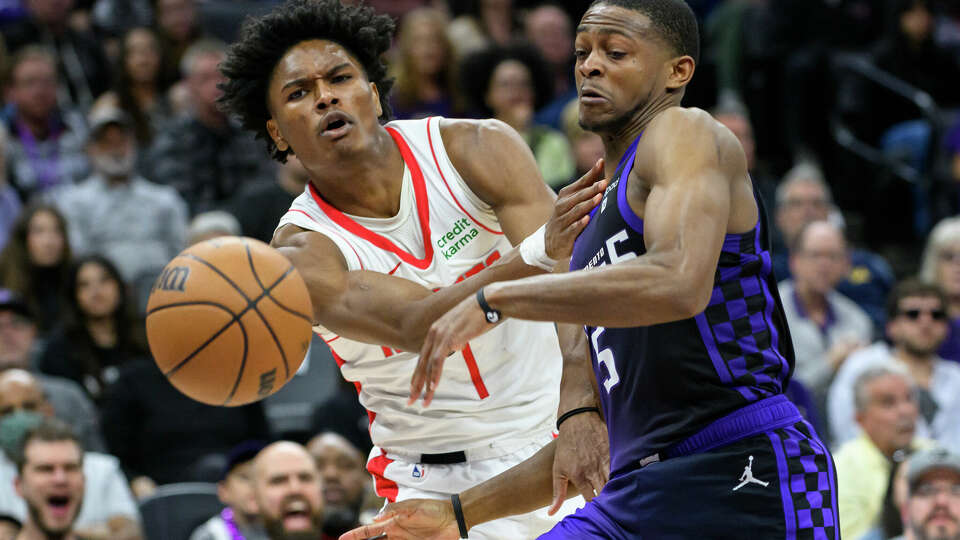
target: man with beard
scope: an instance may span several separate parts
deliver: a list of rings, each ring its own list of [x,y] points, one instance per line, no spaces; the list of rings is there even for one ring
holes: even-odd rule
[[[322,493],[324,502],[324,532],[330,536],[337,537],[359,524],[359,516],[366,492],[365,488],[370,478],[365,469],[365,461],[359,450],[343,437],[333,432],[326,432],[316,436],[308,442],[307,449],[314,458],[323,483]]]
[[[902,513],[904,517],[906,534],[893,540],[960,540],[960,455],[941,448],[936,448],[919,453],[911,458],[908,467],[909,494]]]
[[[917,387],[917,404],[920,415],[917,428],[918,436],[930,438],[949,448],[960,448],[960,371],[960,364],[939,358],[936,352],[946,338],[948,330],[947,300],[940,286],[910,279],[899,283],[888,298],[886,333],[892,346],[880,342],[852,354],[837,373],[828,395],[828,415],[835,444],[839,444],[855,437],[859,432],[854,413],[854,383],[860,374],[873,366],[894,364],[903,367],[909,372]]]
[[[287,441],[281,441],[270,445],[263,449],[254,460],[253,473],[254,493],[270,540],[331,540],[322,532],[324,507],[322,501],[320,476],[313,458],[302,445]]]
[[[18,476],[15,482],[16,491],[27,503],[28,517],[15,540],[73,540],[77,538],[73,526],[82,505],[85,480],[83,470],[83,451],[79,441],[68,426],[56,420],[48,419],[27,433],[22,444],[20,453],[17,457]]]

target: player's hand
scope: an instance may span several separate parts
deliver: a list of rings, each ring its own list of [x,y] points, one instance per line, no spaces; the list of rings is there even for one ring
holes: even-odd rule
[[[412,405],[424,392],[424,406],[429,406],[441,377],[444,361],[448,355],[465,347],[470,340],[481,335],[496,326],[487,322],[484,312],[480,307],[475,296],[471,295],[434,322],[426,334],[420,353],[420,357],[411,381],[410,394],[407,404]]]
[[[604,160],[600,159],[593,167],[578,180],[561,189],[555,202],[553,213],[547,223],[545,230],[545,249],[547,256],[555,260],[565,259],[571,255],[574,241],[590,221],[589,213],[600,203],[608,181],[603,178]]]
[[[456,540],[460,538],[458,526],[450,502],[442,500],[412,499],[397,503],[389,504],[377,518],[375,523],[356,528],[340,536],[339,540],[364,540],[386,534],[387,540]]]
[[[587,501],[592,500],[602,489],[608,480],[610,467],[608,434],[605,424],[600,415],[588,412],[569,417],[561,425],[553,467],[553,502],[547,513],[551,516],[558,511],[566,499],[568,483],[572,483]]]

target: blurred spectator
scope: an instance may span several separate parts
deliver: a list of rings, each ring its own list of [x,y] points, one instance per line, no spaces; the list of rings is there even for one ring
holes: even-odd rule
[[[9,138],[5,127],[0,124],[0,251],[1,253],[9,238],[18,215],[21,209],[21,201],[16,191],[13,186],[9,184],[7,177],[6,156],[6,149]]]
[[[545,182],[552,187],[561,186],[570,180],[574,172],[574,162],[568,142],[562,133],[547,127],[533,124],[533,112],[546,103],[550,96],[550,76],[535,50],[522,46],[507,48],[492,48],[476,54],[464,60],[462,67],[463,86],[469,93],[475,107],[486,117],[491,116],[506,123],[520,134],[531,148]]]
[[[286,162],[277,168],[276,182],[248,184],[242,187],[229,203],[227,209],[239,222],[244,236],[256,238],[269,243],[280,219],[289,209],[294,198],[301,194],[310,180],[308,172],[294,155],[289,155]]]
[[[137,145],[129,118],[118,109],[101,108],[90,115],[91,132],[87,150],[94,174],[82,182],[64,189],[55,199],[67,219],[71,245],[75,254],[102,253],[116,263],[125,281],[135,283],[145,279],[152,282],[169,260],[182,250],[186,238],[187,206],[173,187],[153,183],[135,173],[134,166],[137,155]]]
[[[60,81],[67,84],[55,92],[62,108],[73,107],[83,111],[88,110],[95,98],[105,90],[110,78],[110,69],[99,43],[93,35],[69,24],[74,0],[24,0],[28,13],[28,18],[3,29],[3,37],[11,51],[15,52],[30,44],[42,45],[55,51],[56,67],[60,75]]]
[[[442,11],[431,8],[419,8],[405,15],[399,28],[395,61],[391,64],[396,82],[392,92],[394,117],[398,119],[421,118],[436,115],[449,117],[458,115],[462,106],[456,92],[452,46],[445,34],[448,18]]]
[[[19,532],[21,527],[21,523],[13,517],[4,515],[0,515],[0,540],[16,540],[16,537]]]
[[[76,531],[82,538],[92,540],[135,539],[140,538],[138,509],[116,458],[108,455],[87,451],[83,453],[82,467],[86,480],[83,491],[85,503],[81,507],[75,523]],[[0,514],[7,514],[23,522],[29,516],[26,502],[14,492],[14,481],[17,471],[14,461],[19,447],[23,445],[22,440],[34,430],[47,428],[52,422],[39,413],[33,411],[9,413],[0,412],[3,417],[0,421],[0,429],[3,433],[4,454],[0,454]],[[71,428],[69,437],[80,444]],[[18,376],[31,377],[28,373],[20,371]],[[41,404],[40,409],[50,408],[45,404]],[[2,376],[7,376],[13,371],[8,371]],[[70,429],[64,423],[62,429]]]
[[[219,500],[227,507],[196,529],[189,540],[236,540],[240,537],[244,540],[267,540],[266,532],[262,528],[259,509],[253,491],[252,471],[254,458],[265,447],[262,442],[246,441],[231,450],[222,476],[217,486]]]
[[[885,495],[892,478],[892,466],[897,452],[909,452],[926,442],[915,440],[915,430],[918,412],[918,407],[909,375],[904,371],[889,367],[877,367],[863,372],[856,380],[854,387],[857,423],[864,429],[860,437],[845,444],[835,453],[841,537],[858,539],[880,526],[879,520]]]
[[[353,384],[339,376],[335,394],[314,408],[312,422],[313,432],[318,433],[332,431],[344,437],[364,455],[368,454],[372,447],[368,429],[370,421],[367,410],[359,403],[358,390]]]
[[[62,215],[53,205],[36,204],[28,207],[20,215],[14,226],[13,232],[6,247],[0,255],[0,287],[8,288],[20,295],[29,306],[41,332],[46,333],[59,322],[71,259],[71,252],[68,240],[66,223]]]
[[[11,175],[8,180],[18,192],[22,200],[27,200],[34,194],[44,192],[54,187],[72,183],[82,178],[88,170],[82,147],[86,136],[86,129],[82,117],[74,112],[58,107],[56,92],[57,85],[56,60],[51,50],[35,46],[27,46],[20,50],[12,59],[7,96],[10,106],[6,111],[4,123],[10,135],[6,150],[7,168]]]
[[[254,493],[270,540],[293,538],[328,540],[327,536],[322,534],[324,505],[321,495],[321,480],[314,460],[303,446],[289,441],[280,441],[267,447],[255,458],[253,472]]]
[[[937,353],[945,359],[960,362],[960,216],[941,220],[930,233],[923,255],[920,276],[925,281],[938,284],[946,295],[950,329],[948,337]]]
[[[135,494],[142,498],[159,484],[186,481],[216,481],[221,475],[229,450],[245,440],[266,440],[269,434],[261,403],[237,407],[215,407],[195,401],[176,390],[151,360],[135,360],[120,366],[117,380],[107,387],[101,407],[104,432],[110,452],[119,458],[131,482]]]
[[[960,449],[960,373],[960,365],[942,359],[935,353],[944,340],[947,330],[944,295],[936,285],[907,279],[891,292],[886,336],[892,344],[892,348],[881,342],[851,355],[838,372],[829,392],[828,411],[832,434],[836,442],[842,442],[855,436],[853,383],[859,374],[874,365],[897,365],[907,369],[917,386],[920,412],[919,435],[939,440],[943,444]]]
[[[574,181],[590,170],[598,160],[604,157],[605,151],[601,137],[595,133],[584,130],[579,124],[579,100],[575,98],[565,106],[562,116],[563,120],[564,132],[572,148],[575,166],[575,172],[569,181]]]
[[[47,374],[67,378],[81,385],[94,400],[101,400],[105,386],[116,380],[119,366],[135,358],[149,355],[143,322],[137,319],[135,308],[131,305],[127,289],[116,267],[107,259],[99,255],[89,255],[81,258],[74,264],[68,285],[67,304],[63,327],[55,331],[48,342],[38,364],[40,371]]]
[[[194,0],[152,0],[154,11],[154,18],[161,45],[162,57],[161,83],[163,87],[168,87],[180,79],[181,75],[181,61],[187,50],[194,42],[201,38],[202,34]]]
[[[308,442],[307,449],[314,459],[321,477],[324,508],[323,532],[331,537],[337,538],[344,533],[360,525],[360,515],[366,495],[366,487],[370,481],[370,477],[365,468],[366,460],[359,450],[343,437],[331,431],[317,435]]]
[[[904,535],[893,540],[960,540],[960,454],[941,448],[934,448],[917,453],[910,460],[907,467],[908,495],[903,508],[904,525],[906,530]]]
[[[192,107],[190,114],[177,118],[157,133],[146,163],[155,181],[175,187],[188,204],[192,214],[208,210],[226,201],[245,183],[272,180],[275,168],[263,153],[261,145],[255,142],[254,137],[222,112],[216,103],[222,92],[217,86],[225,80],[216,66],[224,59],[225,45],[219,42],[206,40],[198,42],[188,50],[183,59],[183,71],[191,98]]]
[[[198,214],[190,223],[187,234],[187,245],[191,245],[222,236],[238,236],[242,234],[241,226],[237,219],[229,212],[219,210],[215,210]]]
[[[565,105],[578,96],[574,78],[574,33],[570,16],[558,4],[544,3],[529,11],[524,19],[525,36],[537,50],[545,62],[552,75],[552,101],[537,111],[535,122],[556,129],[563,129],[562,116]]]
[[[747,164],[747,168],[755,187],[762,197],[767,209],[775,202],[777,182],[777,178],[768,172],[766,168],[758,165],[755,139],[749,113],[744,105],[738,101],[732,100],[721,101],[711,112],[712,116],[731,131],[740,142],[744,152]],[[781,279],[787,277],[777,275]]]
[[[793,278],[780,282],[779,289],[793,342],[797,358],[795,376],[815,394],[817,403],[821,403],[829,383],[836,371],[851,352],[869,343],[872,337],[872,328],[869,318],[856,304],[834,290],[848,269],[849,255],[842,231],[834,225],[823,221],[816,221],[806,225],[800,230],[790,251],[790,262]]]
[[[17,493],[24,501],[28,509],[18,538],[37,540],[56,540],[79,536],[75,524],[84,500],[85,475],[83,469],[83,448],[67,426],[57,423],[42,424],[25,435],[16,459],[17,476],[14,485]]]
[[[448,29],[448,34],[456,52],[458,58],[491,46],[505,47],[519,37],[520,29],[513,8],[513,0],[459,0],[450,4],[455,16]]]
[[[837,223],[841,219],[833,203],[830,191],[819,168],[809,163],[801,163],[788,172],[776,191],[776,202],[775,221],[780,236],[775,242],[772,260],[774,273],[779,281],[791,277],[787,246],[791,246],[802,227],[810,222],[829,220]],[[850,265],[844,278],[837,286],[837,291],[853,301],[870,316],[876,333],[882,331],[885,318],[886,299],[895,281],[892,269],[880,255],[863,249],[851,249],[850,253]]]
[[[159,40],[154,30],[146,27],[135,27],[124,35],[121,45],[112,89],[101,95],[93,105],[93,111],[103,108],[119,108],[131,118],[138,143],[143,148],[149,147],[158,125],[171,115],[171,107],[160,78],[161,54]]]

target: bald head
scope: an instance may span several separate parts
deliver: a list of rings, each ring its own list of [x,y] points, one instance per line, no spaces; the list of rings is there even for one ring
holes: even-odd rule
[[[319,475],[313,458],[302,445],[287,441],[282,441],[267,446],[255,458],[253,466],[254,493],[270,538],[294,538],[319,536],[323,521],[323,508]]]
[[[48,407],[40,384],[36,377],[27,371],[20,369],[10,369],[0,373],[0,417],[21,410],[34,411],[49,414]]]

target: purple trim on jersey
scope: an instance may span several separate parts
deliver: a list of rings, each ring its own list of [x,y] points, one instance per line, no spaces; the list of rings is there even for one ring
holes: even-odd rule
[[[619,177],[619,184],[617,187],[617,204],[621,215],[628,225],[638,233],[643,234],[643,219],[637,216],[630,206],[627,197],[627,185],[630,173],[635,161],[636,146],[639,141],[639,136],[628,152],[624,157],[630,157]]]
[[[772,397],[763,399],[735,411],[713,422],[703,429],[669,450],[668,457],[676,457],[703,452],[764,432],[792,425],[803,420],[799,410],[786,396],[779,394]]]
[[[827,456],[827,469],[829,485],[836,486],[835,469],[833,461],[830,457],[830,453],[822,441],[815,437],[810,437],[811,445],[816,444],[819,448],[820,452]],[[833,522],[835,533],[834,540],[840,540],[840,529],[838,521],[838,508],[837,489],[831,489],[831,497],[832,509],[834,513],[833,518]],[[815,433],[811,425],[809,427],[811,433]]]
[[[728,384],[732,382],[732,378],[728,368],[724,361],[713,337],[713,332],[706,318],[705,314],[702,312],[697,315],[694,318],[704,344],[718,376],[724,384]],[[719,290],[714,288],[710,303],[714,303],[714,296],[719,295]]]
[[[796,540],[796,527],[795,516],[789,478],[789,469],[780,439],[775,432],[772,431],[767,433],[776,457],[777,463],[777,469],[779,473],[779,482],[784,511],[786,534],[786,540]]]
[[[771,334],[771,349],[776,352],[780,352],[780,336],[776,326],[772,321],[773,312],[776,302],[767,282],[760,280],[758,275],[757,279],[760,286],[764,289],[767,301],[764,311],[764,318],[767,326],[770,330]],[[754,240],[755,250],[758,253],[762,253],[762,275],[769,275],[772,271],[772,260],[770,252],[764,250],[761,244],[762,220],[760,220]],[[780,373],[781,381],[786,379],[790,369],[789,362],[779,354],[775,361],[781,365]],[[783,391],[783,387],[780,383],[780,390]]]

